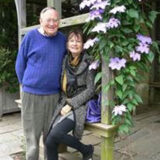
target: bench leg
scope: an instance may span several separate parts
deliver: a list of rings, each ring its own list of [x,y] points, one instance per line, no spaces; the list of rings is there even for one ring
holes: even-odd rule
[[[114,153],[114,136],[110,137],[102,137],[101,150],[101,160],[114,160],[114,155],[113,157]]]
[[[60,144],[58,149],[58,153],[68,152],[67,151],[67,146],[64,144]]]

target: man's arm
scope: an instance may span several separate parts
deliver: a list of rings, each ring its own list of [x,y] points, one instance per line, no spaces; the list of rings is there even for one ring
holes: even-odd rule
[[[26,49],[24,41],[23,41],[21,45],[17,56],[15,68],[19,83],[22,84],[22,81],[24,73],[26,66],[27,60],[26,53]]]

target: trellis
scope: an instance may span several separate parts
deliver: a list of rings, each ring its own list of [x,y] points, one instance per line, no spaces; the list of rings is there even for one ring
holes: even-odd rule
[[[111,120],[110,116],[111,116],[109,108],[105,103],[102,103],[101,119],[101,123],[95,124],[87,124],[85,128],[101,136],[102,140],[101,147],[101,160],[112,160],[114,159],[113,155],[114,149],[114,135],[116,128],[116,127],[111,125]],[[18,23],[19,46],[24,35],[26,33],[30,30],[39,27],[39,25],[31,26],[27,27],[26,24],[26,0],[15,0],[16,7],[17,11]],[[61,19],[60,24],[60,28],[77,25],[85,23],[85,20],[88,14],[81,14],[83,15],[74,16],[69,18]],[[111,79],[112,75],[109,69],[105,63],[102,58],[102,86],[106,84]],[[62,12],[61,5],[61,0],[47,0],[47,6],[54,6],[60,14],[60,16]],[[108,93],[104,93],[102,90],[102,102],[113,98],[113,93],[111,89]],[[21,106],[20,101],[16,101],[20,104]]]

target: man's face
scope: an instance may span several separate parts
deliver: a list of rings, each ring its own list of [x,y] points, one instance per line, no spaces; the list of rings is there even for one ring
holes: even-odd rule
[[[52,36],[56,34],[58,30],[59,24],[59,16],[57,11],[50,9],[48,10],[44,13],[41,15],[40,20],[40,24],[43,29],[46,35],[47,34],[48,36]]]

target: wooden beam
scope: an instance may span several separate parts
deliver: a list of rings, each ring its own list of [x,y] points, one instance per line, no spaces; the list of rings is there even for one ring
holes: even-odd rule
[[[104,123],[86,123],[85,125],[85,129],[91,131],[96,134],[98,135],[106,138],[111,137],[115,134],[115,130],[117,130],[117,126],[102,124]]]
[[[62,19],[60,22],[60,28],[67,27],[71,26],[85,23],[85,21],[88,16],[88,14],[82,14],[84,15],[80,15],[69,18]],[[39,27],[39,25],[33,25],[35,26],[26,27],[21,29],[21,34],[23,35],[27,33],[27,32],[31,30]]]

